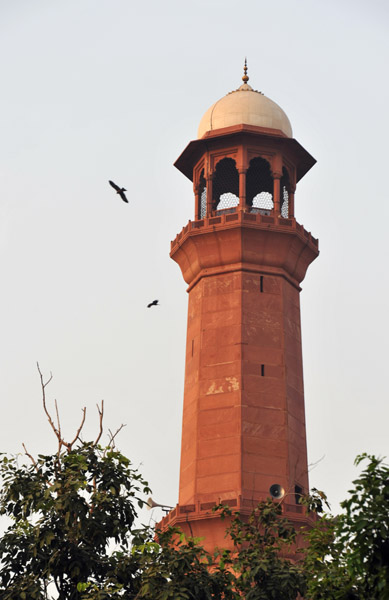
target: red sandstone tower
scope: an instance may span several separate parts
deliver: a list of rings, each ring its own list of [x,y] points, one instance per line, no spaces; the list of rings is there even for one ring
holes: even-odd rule
[[[189,297],[179,499],[177,506],[160,524],[177,524],[194,535],[203,537],[206,548],[225,545],[224,533],[226,525],[211,510],[215,503],[222,502],[243,512],[250,512],[257,502],[270,496],[283,495],[284,513],[296,523],[308,520],[297,500],[300,494],[308,491],[308,483],[299,295],[307,267],[318,256],[318,242],[296,220],[294,214],[294,195],[296,184],[316,162],[293,137],[289,120],[279,106],[249,85],[246,65],[242,86],[218,101],[206,112],[200,123],[197,140],[190,143],[175,163],[176,167],[193,182],[195,201],[195,220],[188,223],[172,242],[170,255],[179,265],[188,287]]]

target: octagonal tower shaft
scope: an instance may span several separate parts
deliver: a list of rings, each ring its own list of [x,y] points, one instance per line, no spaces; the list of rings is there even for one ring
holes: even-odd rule
[[[284,510],[295,521],[307,520],[298,501],[299,495],[308,491],[308,481],[299,293],[308,265],[318,256],[318,243],[294,218],[294,191],[296,183],[316,161],[295,141],[260,127],[240,126],[213,132],[188,146],[175,165],[194,181],[196,220],[188,223],[172,243],[171,256],[180,266],[189,294],[179,499],[178,506],[162,521],[162,525],[177,524],[204,538],[206,547],[223,546],[225,526],[210,509],[221,502],[248,513],[257,502],[268,498],[270,486],[277,484],[285,491]],[[227,193],[231,206],[220,204]],[[272,205],[260,206],[264,196]],[[224,160],[223,170],[217,165]]]
[[[208,264],[189,285],[189,299],[179,505],[218,503],[222,499],[234,500],[243,506],[252,506],[253,501],[268,497],[271,484],[279,483],[288,493],[308,489],[299,292],[298,280],[279,266],[293,261],[293,274],[304,272],[316,255],[315,242],[289,225],[262,223],[261,215],[247,222],[247,213],[235,213],[239,220],[226,222],[227,214],[220,218],[220,223],[206,223],[202,230],[191,229],[171,252],[185,273],[189,263]]]

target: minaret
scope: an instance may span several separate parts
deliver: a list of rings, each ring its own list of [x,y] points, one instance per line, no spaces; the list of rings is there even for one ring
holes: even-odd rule
[[[289,119],[278,105],[248,84],[247,67],[245,62],[243,84],[211,106],[200,122],[197,141],[191,141],[174,165],[193,182],[195,202],[194,220],[188,223],[171,244],[171,256],[180,266],[189,294],[179,499],[177,507],[162,520],[161,525],[178,525],[195,536],[202,536],[208,549],[226,544],[224,533],[226,525],[211,509],[221,502],[244,513],[250,512],[257,502],[271,496],[282,499],[285,514],[297,524],[309,521],[297,499],[308,490],[308,482],[300,314],[300,286],[309,265],[318,255],[318,241],[295,220],[294,199],[296,184],[316,162],[293,137]]]

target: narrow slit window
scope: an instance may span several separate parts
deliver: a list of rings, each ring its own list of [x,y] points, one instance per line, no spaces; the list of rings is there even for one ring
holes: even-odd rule
[[[192,339],[192,350],[191,348],[192,354],[192,358],[194,354],[194,339]]]
[[[261,364],[261,376],[265,376],[265,365],[263,364]]]
[[[261,274],[260,279],[260,291],[262,294],[264,290],[263,289],[263,282],[264,278]]]

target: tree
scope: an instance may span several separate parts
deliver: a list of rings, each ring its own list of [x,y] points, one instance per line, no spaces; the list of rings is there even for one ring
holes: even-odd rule
[[[361,454],[356,463],[368,462],[342,506],[343,513],[335,518],[328,512],[316,520],[307,535],[309,542],[300,562],[293,562],[286,557],[295,551],[296,531],[282,515],[282,501],[269,500],[260,503],[248,517],[222,506],[214,507],[229,524],[225,532],[233,543],[233,550],[216,550],[214,554],[206,552],[199,539],[187,537],[177,528],[156,532],[150,526],[134,529],[137,507],[144,505],[143,495],[151,493],[148,484],[141,475],[115,447],[116,434],[110,433],[108,447],[100,446],[103,429],[103,404],[99,407],[100,427],[95,441],[85,443],[79,438],[85,421],[85,409],[78,429],[72,441],[67,442],[63,439],[57,405],[55,424],[46,406],[46,388],[51,379],[45,382],[39,369],[44,410],[58,443],[57,450],[53,455],[40,455],[35,459],[24,449],[30,464],[19,464],[19,458],[2,455],[0,462],[0,515],[11,517],[11,524],[0,539],[0,599],[5,600],[174,600],[293,600],[303,595],[308,600],[388,600],[389,594],[389,468],[380,458]],[[303,501],[308,509],[322,514],[326,499],[325,494],[317,491]]]
[[[353,482],[354,487],[349,492],[349,497],[341,503],[343,511],[338,517],[325,513],[309,534],[309,544],[305,564],[305,571],[307,579],[308,598],[314,600],[387,600],[389,596],[389,466],[380,458],[371,455],[363,454],[356,458],[355,464],[359,465],[366,460],[367,464],[359,477]]]
[[[135,516],[134,500],[143,503],[138,497],[139,491],[148,492],[147,484],[121,453],[111,449],[103,449],[90,443],[82,443],[72,450],[49,456],[40,455],[32,466],[18,465],[16,459],[3,458],[0,467],[3,479],[3,486],[0,497],[0,513],[13,517],[13,522],[0,541],[0,554],[2,565],[0,577],[3,600],[22,598],[49,598],[49,584],[53,583],[61,600],[72,600],[80,597],[77,587],[79,582],[92,581],[99,584],[104,582],[112,570],[112,560],[107,553],[108,543],[113,541],[124,549],[128,548],[128,534],[133,524]]]
[[[201,541],[193,538],[187,538],[176,528],[157,533],[158,543],[150,541],[133,547],[139,557],[139,565],[142,573],[140,590],[136,597],[148,600],[208,600],[212,599],[237,600],[295,600],[298,594],[305,591],[305,579],[301,566],[281,557],[280,553],[287,551],[294,542],[296,533],[288,521],[281,516],[282,509],[279,503],[269,500],[259,504],[247,519],[225,506],[215,507],[215,511],[220,511],[222,518],[228,518],[231,524],[225,532],[233,540],[233,550],[216,550],[214,554],[207,553],[201,545]]]
[[[107,552],[111,542],[117,544],[122,552],[129,548],[129,536],[136,514],[135,504],[142,506],[143,501],[139,495],[150,491],[147,483],[132,465],[130,461],[115,449],[115,434],[110,434],[109,446],[103,449],[99,444],[103,428],[103,404],[98,408],[100,417],[100,430],[95,442],[83,443],[79,438],[85,419],[85,408],[80,426],[73,440],[67,443],[63,438],[56,404],[57,424],[53,421],[47,409],[45,391],[50,379],[45,382],[40,372],[44,409],[58,442],[57,452],[52,455],[39,455],[36,460],[26,451],[31,460],[31,465],[19,464],[18,457],[9,458],[3,455],[0,465],[2,484],[0,495],[0,514],[12,517],[12,523],[0,540],[0,558],[1,564],[0,581],[1,599],[8,600],[57,597],[61,600],[79,600],[84,590],[82,584],[86,582],[102,590],[118,566],[119,555]]]
[[[301,562],[294,562],[284,557],[290,552],[296,541],[296,532],[293,526],[287,519],[282,517],[282,506],[280,502],[276,502],[269,498],[266,502],[260,502],[247,518],[242,518],[240,514],[236,512],[232,515],[232,521],[227,533],[233,541],[234,547],[232,551],[224,551],[221,558],[222,564],[230,565],[235,577],[235,588],[237,592],[237,598],[244,598],[248,600],[295,600],[297,596],[305,593],[305,578]],[[231,516],[231,511],[227,508],[222,508],[222,515]]]
[[[297,568],[288,561],[278,557],[278,551],[293,542],[295,532],[280,516],[281,508],[270,501],[259,506],[247,522],[242,521],[238,513],[232,515],[227,507],[219,507],[222,517],[231,516],[230,535],[234,541],[235,552],[221,551],[212,555],[204,550],[199,539],[188,538],[177,528],[156,532],[150,527],[133,529],[137,505],[141,507],[144,501],[140,495],[150,493],[148,485],[126,457],[115,449],[115,434],[110,433],[109,447],[104,448],[99,445],[103,430],[103,404],[99,407],[100,427],[96,440],[88,443],[81,441],[80,436],[85,420],[85,409],[78,429],[72,441],[63,440],[57,404],[55,402],[56,424],[47,409],[46,390],[52,376],[45,382],[38,365],[44,410],[59,445],[53,455],[39,455],[36,459],[24,448],[30,464],[19,464],[19,458],[2,455],[0,466],[2,485],[0,493],[0,514],[11,517],[12,522],[0,540],[0,595],[3,600],[27,600],[57,598],[61,600],[113,600],[123,598],[127,600],[209,600],[213,599],[238,600],[245,594],[252,600],[264,598],[265,589],[271,599],[289,600],[295,597],[302,581]]]
[[[137,556],[139,566],[141,573],[141,582],[137,598],[145,600],[209,600],[213,599],[238,600],[235,588],[235,577],[233,573],[220,564],[218,553],[212,555],[204,550],[199,539],[186,537],[179,528],[170,528],[166,531],[157,533],[158,543],[150,539],[135,543],[133,547],[133,555]]]

